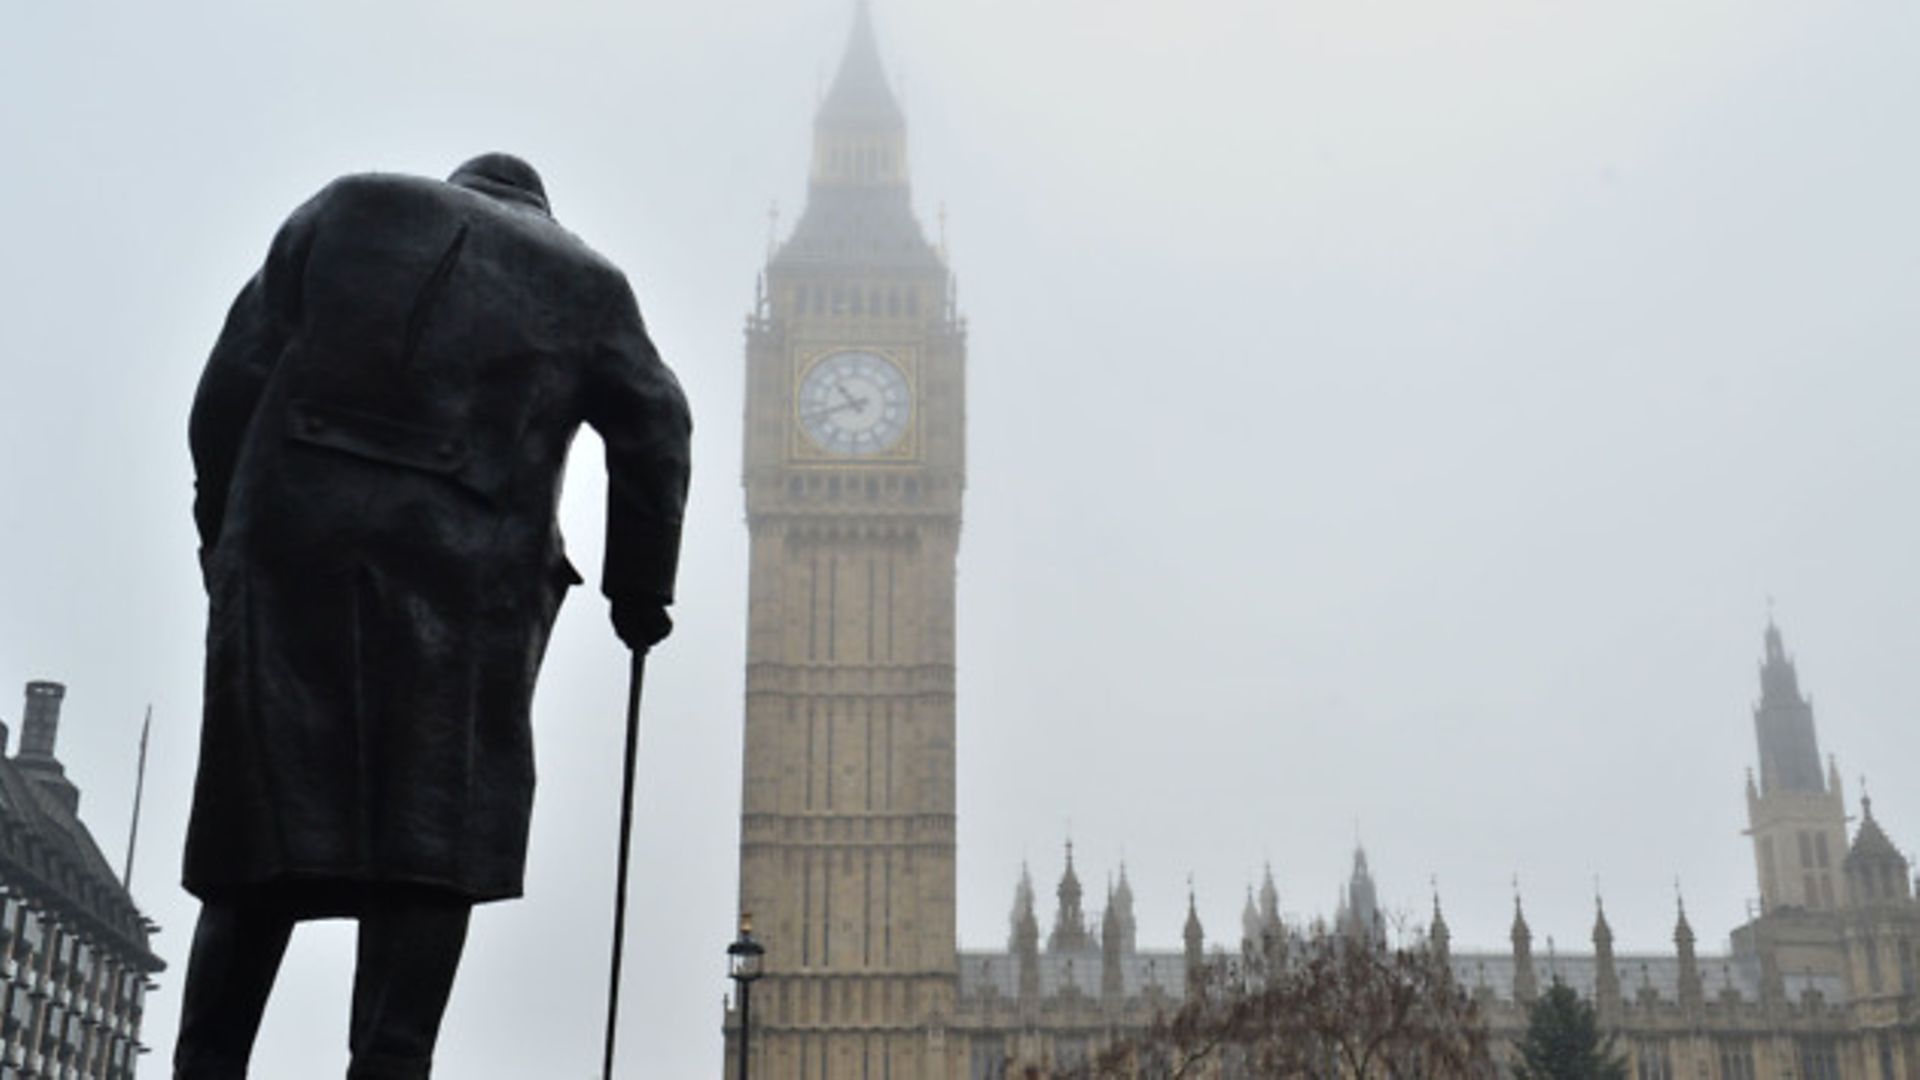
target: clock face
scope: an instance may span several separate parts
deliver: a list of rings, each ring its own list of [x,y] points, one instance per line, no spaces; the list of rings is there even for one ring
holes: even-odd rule
[[[913,407],[911,386],[902,370],[888,358],[865,350],[847,350],[829,354],[812,365],[801,378],[797,402],[797,416],[803,428],[819,447],[835,456],[862,457],[884,453],[897,445],[908,430]]]

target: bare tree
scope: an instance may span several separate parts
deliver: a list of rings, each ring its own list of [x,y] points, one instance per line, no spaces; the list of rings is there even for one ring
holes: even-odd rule
[[[1008,1074],[1033,1080],[1254,1080],[1478,1080],[1496,1075],[1486,1026],[1469,995],[1455,981],[1444,959],[1423,946],[1390,948],[1374,935],[1338,933],[1291,937],[1282,931],[1238,957],[1218,957],[1190,977],[1187,998],[1176,1012],[1158,1017],[1148,1029],[1108,1046],[1088,1062],[1064,1068],[1030,1064],[1013,1068]]]

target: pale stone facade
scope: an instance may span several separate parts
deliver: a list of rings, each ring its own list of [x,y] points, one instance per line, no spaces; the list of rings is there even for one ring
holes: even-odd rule
[[[843,63],[817,114],[808,203],[792,234],[770,258],[747,330],[744,488],[751,543],[740,898],[766,948],[766,976],[754,987],[752,1075],[767,1080],[900,1080],[947,1075],[959,1048],[945,1037],[955,998],[954,590],[964,476],[964,337],[943,255],[924,236],[910,206],[904,120],[887,83],[863,7]],[[733,1076],[737,1019],[727,1016],[729,1072]]]
[[[792,233],[769,259],[746,330],[745,501],[751,540],[739,901],[766,948],[766,976],[754,989],[751,1075],[768,1080],[985,1080],[1013,1061],[1072,1064],[1179,1004],[1206,940],[1191,901],[1179,949],[1139,949],[1126,869],[1092,916],[1069,851],[1050,930],[1043,934],[1023,870],[1005,949],[959,951],[955,938],[955,571],[964,484],[964,332],[943,250],[927,240],[910,204],[904,118],[888,86],[863,4],[845,58],[817,113],[808,203]],[[1768,626],[1756,719],[1760,765],[1747,790],[1762,913],[1735,933],[1730,954],[1700,956],[1682,911],[1672,955],[1615,955],[1603,912],[1596,914],[1593,954],[1538,959],[1517,900],[1510,953],[1448,955],[1505,1042],[1516,1036],[1545,979],[1561,978],[1594,1000],[1643,1080],[1920,1080],[1920,997],[1913,982],[1920,918],[1908,866],[1867,811],[1850,847],[1838,773],[1821,763],[1812,715],[1776,628]],[[1370,869],[1358,855],[1335,926],[1381,936]],[[1241,938],[1252,941],[1280,924],[1271,879],[1249,900]],[[738,1014],[725,1014],[726,1076],[737,1075]],[[1446,951],[1450,938],[1437,906],[1426,946]]]
[[[1524,1031],[1528,1006],[1557,978],[1591,1001],[1639,1080],[1920,1080],[1920,907],[1910,866],[1863,800],[1850,843],[1837,767],[1821,762],[1813,717],[1777,627],[1767,626],[1759,701],[1754,710],[1760,772],[1747,785],[1761,911],[1733,932],[1727,953],[1702,954],[1683,907],[1677,912],[1672,953],[1618,954],[1602,907],[1596,910],[1589,953],[1539,955],[1518,897],[1506,952],[1455,952],[1438,904],[1418,946],[1439,951],[1480,1006],[1505,1056]],[[1160,1009],[1176,1006],[1184,994],[1185,972],[1205,954],[1205,936],[1190,903],[1183,949],[1143,950],[1134,947],[1131,892],[1123,869],[1102,921],[1113,933],[1043,946],[1034,932],[1033,889],[1022,871],[1006,950],[961,951],[959,1011],[954,1026],[969,1041],[968,1080],[996,1077],[1007,1062],[1069,1065],[1143,1026]],[[1382,934],[1371,872],[1360,852],[1333,923],[1338,932]],[[1270,872],[1257,900],[1250,893],[1235,950],[1273,933],[1302,933],[1281,924]],[[1070,852],[1055,922],[1085,919]]]

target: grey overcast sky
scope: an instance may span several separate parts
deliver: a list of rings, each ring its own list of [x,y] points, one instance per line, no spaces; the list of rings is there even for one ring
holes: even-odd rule
[[[1459,944],[1502,945],[1517,873],[1536,934],[1585,948],[1597,878],[1623,949],[1668,949],[1677,875],[1702,938],[1721,943],[1755,890],[1741,793],[1769,594],[1851,793],[1864,772],[1896,842],[1920,839],[1920,512],[1920,301],[1920,9],[1902,0],[876,0],[876,25],[909,116],[916,202],[931,230],[942,205],[970,333],[970,481],[960,577],[960,938],[969,947],[999,944],[1023,858],[1049,908],[1068,830],[1093,887],[1125,857],[1145,942],[1175,944],[1191,873],[1211,938],[1235,936],[1244,888],[1270,860],[1290,915],[1330,912],[1358,832],[1395,911],[1423,913],[1436,876]],[[738,481],[742,324],[768,240],[770,202],[791,222],[804,193],[811,108],[850,24],[851,0],[716,0],[710,4],[377,0],[321,4],[0,1],[0,715],[17,724],[19,684],[42,676],[71,684],[60,750],[110,860],[122,857],[141,708],[157,722],[135,888],[173,965],[149,1003],[147,1073],[164,1074],[194,907],[175,882],[196,745],[202,600],[193,556],[184,422],[198,370],[230,300],[288,210],[342,171],[435,173],[486,149],[515,150],[544,170],[558,217],[627,269],[700,423],[678,635],[656,656],[648,699],[623,1042],[633,1076],[710,1076],[719,1064],[723,958],[734,903],[746,548]],[[442,1041],[443,1076],[586,1077],[597,1069],[617,801],[623,663],[596,592],[577,590],[563,615],[536,708],[542,779],[526,900],[482,910]],[[333,924],[301,931],[267,1022],[257,1074],[287,1080],[341,1074],[352,934]],[[563,513],[576,563],[599,564],[599,447],[581,439]]]

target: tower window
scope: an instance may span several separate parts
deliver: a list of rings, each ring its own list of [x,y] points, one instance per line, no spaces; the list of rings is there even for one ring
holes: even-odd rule
[[[850,304],[851,313],[855,315],[862,315],[862,291],[856,287],[851,291]]]
[[[1811,841],[1809,834],[1802,832],[1797,835],[1801,868],[1810,868],[1813,864]]]
[[[793,305],[796,311],[801,312],[806,312],[808,305],[808,289],[804,286],[800,286],[795,289]]]
[[[889,316],[899,316],[901,307],[900,296],[898,289],[889,290],[887,301],[887,312]]]
[[[1815,833],[1815,843],[1817,866],[1825,870],[1829,865],[1829,852],[1826,833]]]
[[[918,314],[918,289],[912,289],[907,292],[905,300],[906,311],[910,316]]]

